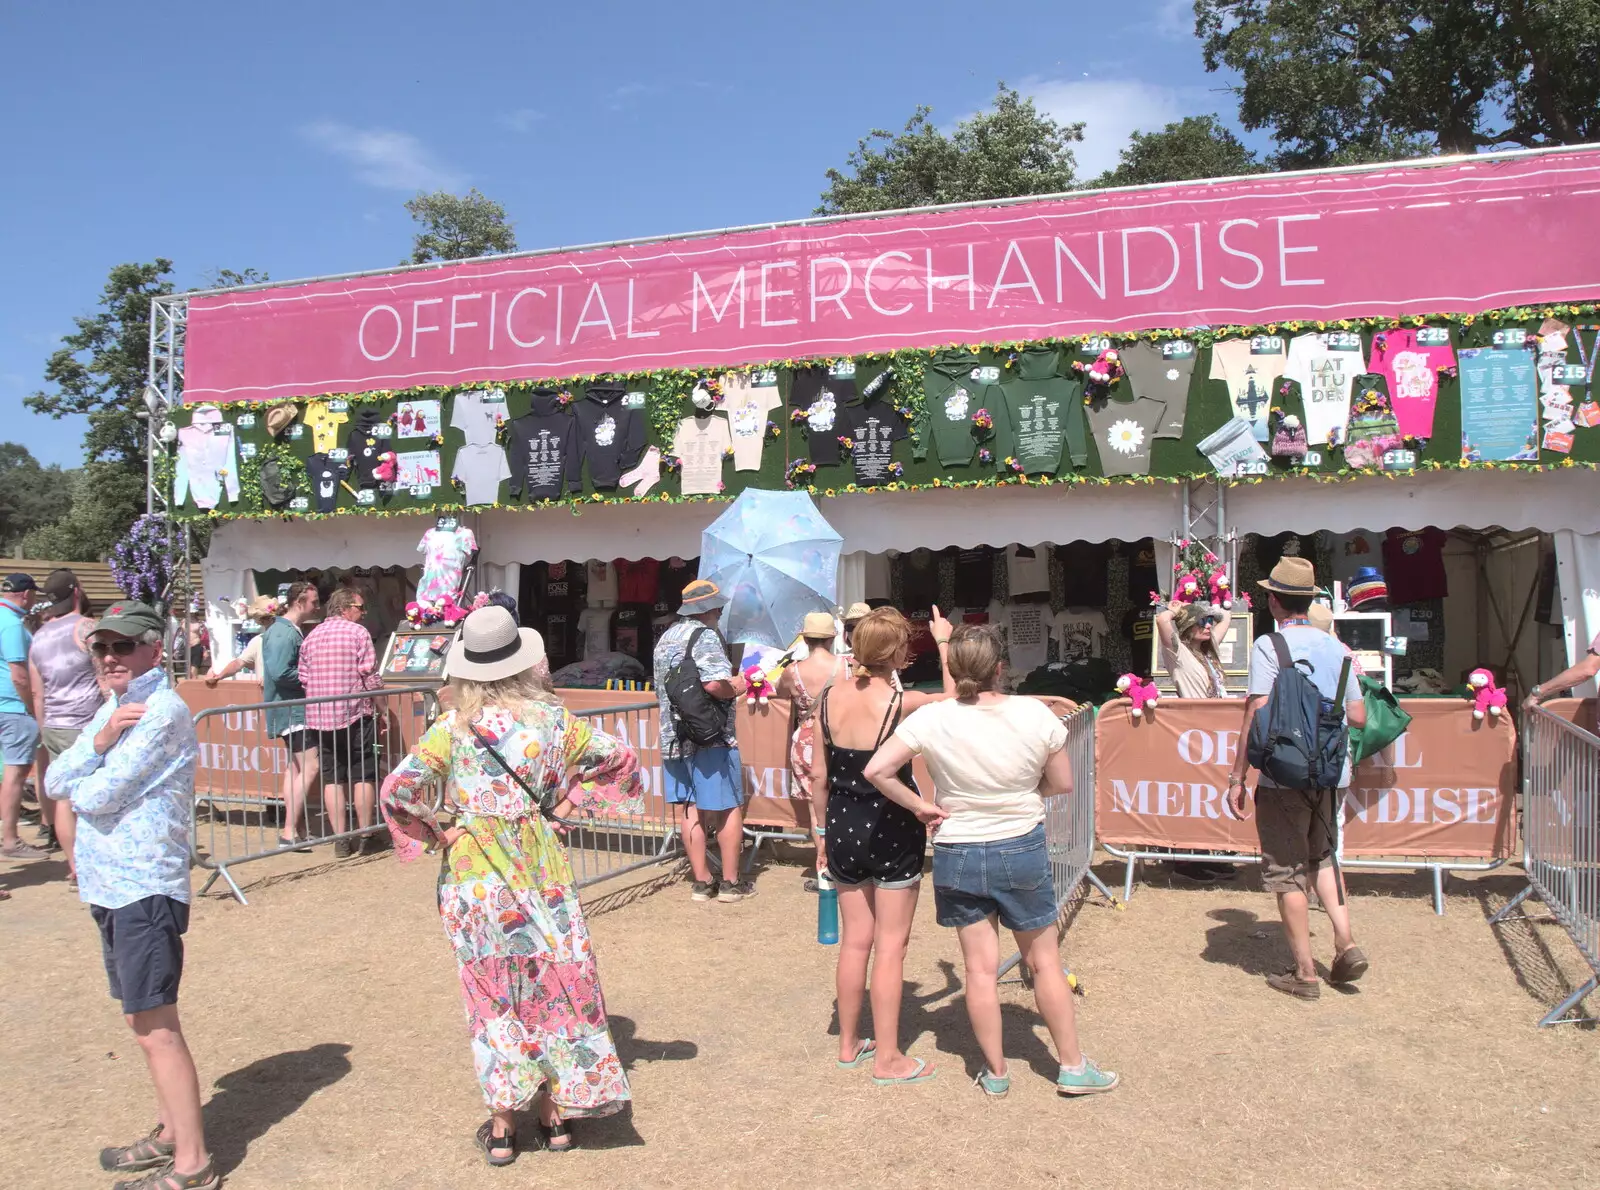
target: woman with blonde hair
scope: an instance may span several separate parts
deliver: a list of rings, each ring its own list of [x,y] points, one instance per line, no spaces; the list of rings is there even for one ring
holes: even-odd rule
[[[238,657],[228,662],[219,669],[214,667],[203,679],[209,688],[215,688],[221,680],[231,677],[245,668],[259,675],[262,662],[262,650],[265,631],[278,617],[279,601],[274,596],[255,596],[248,605],[246,615],[257,623],[262,630],[253,635]]]
[[[943,694],[900,691],[893,678],[910,660],[911,626],[894,608],[879,608],[862,617],[852,633],[855,664],[850,679],[820,692],[815,727],[823,743],[814,756],[812,787],[817,840],[819,873],[825,870],[839,890],[841,940],[836,975],[840,1067],[855,1068],[871,1061],[876,1084],[903,1084],[927,1081],[936,1073],[923,1058],[910,1058],[899,1049],[898,1030],[904,960],[922,877],[928,819],[887,801],[863,776],[863,767],[907,712],[955,693],[947,672]],[[871,1000],[878,1041],[859,1037],[859,1024],[869,962],[872,966]],[[929,627],[943,660],[952,629],[935,606]],[[901,779],[910,786],[909,759]]]
[[[1187,603],[1174,600],[1156,616],[1155,623],[1159,641],[1159,657],[1161,668],[1171,676],[1180,699],[1227,698],[1224,672],[1216,642],[1226,639],[1231,621],[1230,612],[1203,602]]]
[[[824,611],[805,615],[800,637],[807,651],[806,655],[784,669],[776,688],[777,697],[790,700],[792,711],[792,727],[789,757],[793,787],[810,794],[815,742],[813,710],[817,699],[831,687],[844,671],[844,660],[833,652],[837,629],[832,616]]]
[[[542,638],[496,605],[471,612],[445,663],[455,705],[432,725],[383,785],[382,806],[401,860],[415,859],[424,849],[442,853],[437,902],[459,967],[476,1071],[492,1117],[478,1128],[475,1140],[490,1165],[509,1165],[517,1153],[514,1113],[536,1106],[546,1147],[561,1153],[574,1146],[563,1120],[608,1115],[621,1110],[632,1095],[608,1028],[597,966],[558,821],[579,810],[626,815],[643,812],[637,756],[629,746],[569,714],[552,693]],[[435,809],[438,782],[444,783],[443,809]]]
[[[1053,1038],[1061,1062],[1056,1089],[1065,1097],[1112,1091],[1119,1076],[1099,1069],[1079,1048],[1071,992],[1061,969],[1056,923],[1058,910],[1044,831],[1044,797],[1070,795],[1073,785],[1065,726],[1042,701],[1000,693],[1004,659],[998,635],[988,625],[961,625],[949,637],[947,671],[955,686],[955,700],[924,707],[909,716],[868,762],[864,775],[888,800],[936,826],[933,875],[937,922],[957,930],[965,967],[967,1011],[986,1063],[976,1082],[989,1097],[1003,1096],[1010,1089],[998,995],[999,923],[1010,930],[1033,975],[1036,1004]],[[922,755],[934,782],[934,801],[927,801],[902,776],[916,755]]]

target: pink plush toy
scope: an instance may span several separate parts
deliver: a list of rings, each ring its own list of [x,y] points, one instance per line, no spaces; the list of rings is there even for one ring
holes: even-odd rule
[[[1140,717],[1146,707],[1153,710],[1157,707],[1160,695],[1157,686],[1151,681],[1142,678],[1135,674],[1129,673],[1122,676],[1116,684],[1117,691],[1132,701],[1131,713],[1134,718]]]
[[[391,451],[384,451],[378,455],[378,462],[373,471],[374,477],[381,482],[387,483],[395,480],[397,468],[397,462],[395,452]]]
[[[1087,370],[1086,377],[1090,384],[1107,387],[1115,383],[1124,374],[1118,351],[1114,349],[1108,349],[1099,354],[1094,362]]]
[[[1225,570],[1219,568],[1211,574],[1209,582],[1212,602],[1223,609],[1231,609],[1232,605],[1231,583]]]
[[[743,671],[748,684],[747,695],[747,704],[752,707],[765,707],[771,697],[775,695],[776,689],[767,674],[758,664],[753,664]]]
[[[1508,698],[1505,689],[1496,684],[1492,673],[1486,669],[1480,668],[1473,671],[1468,677],[1468,685],[1474,692],[1474,705],[1473,716],[1475,720],[1482,720],[1486,715],[1497,719],[1508,704]]]
[[[1199,573],[1189,573],[1181,576],[1175,582],[1174,599],[1179,602],[1190,603],[1200,600],[1206,592],[1206,586]]]
[[[440,602],[440,611],[443,622],[453,625],[466,618],[470,609],[459,606],[452,595],[446,594]]]

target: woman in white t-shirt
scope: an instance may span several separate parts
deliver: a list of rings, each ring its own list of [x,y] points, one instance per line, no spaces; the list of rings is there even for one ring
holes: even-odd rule
[[[866,765],[865,776],[887,798],[926,819],[937,819],[933,871],[937,921],[957,929],[965,966],[967,1011],[987,1064],[977,1081],[987,1095],[998,1097],[1009,1091],[998,995],[999,922],[1009,928],[1033,974],[1036,1003],[1055,1042],[1061,1062],[1057,1092],[1072,1096],[1110,1091],[1118,1084],[1117,1074],[1101,1070],[1079,1050],[1071,993],[1061,969],[1056,923],[1058,909],[1044,833],[1044,798],[1072,793],[1072,768],[1065,752],[1066,728],[1040,700],[999,693],[1004,657],[998,636],[988,625],[961,625],[954,630],[948,652],[948,671],[956,686],[956,700],[930,704],[909,715]],[[935,795],[932,806],[896,774],[921,754],[933,779]]]

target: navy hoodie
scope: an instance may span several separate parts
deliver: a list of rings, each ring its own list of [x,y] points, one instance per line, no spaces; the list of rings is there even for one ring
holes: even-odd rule
[[[575,404],[575,415],[580,428],[580,456],[588,463],[590,479],[597,489],[617,488],[621,474],[637,465],[646,448],[646,429],[645,412],[642,407],[630,407],[625,404],[626,389],[623,384],[612,382],[594,382],[589,384],[584,398]]]
[[[581,490],[581,460],[578,443],[579,427],[571,411],[560,404],[559,393],[553,389],[541,387],[532,391],[529,413],[512,421],[509,426],[509,465],[511,472],[509,491],[513,497],[525,494],[529,500],[556,499],[565,491],[574,492]]]

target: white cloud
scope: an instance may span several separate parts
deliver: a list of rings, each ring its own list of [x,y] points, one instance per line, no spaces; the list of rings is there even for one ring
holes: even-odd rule
[[[1192,0],[1165,0],[1159,7],[1147,27],[1158,36],[1165,40],[1178,41],[1194,37],[1194,16]]]
[[[499,122],[510,131],[520,134],[526,134],[538,123],[546,119],[546,113],[530,108],[521,108],[502,114],[499,118]]]
[[[1128,143],[1132,131],[1153,132],[1185,116],[1215,109],[1205,106],[1211,94],[1202,88],[1172,88],[1131,80],[1049,80],[1029,79],[1018,85],[1019,92],[1033,99],[1040,110],[1062,123],[1084,122],[1084,141],[1072,146],[1081,179],[1091,179],[1118,164],[1120,152]]]
[[[320,120],[304,127],[301,132],[308,140],[330,154],[345,160],[351,165],[357,180],[379,188],[405,191],[457,189],[465,182],[464,175],[436,159],[418,138],[408,133],[379,129],[363,129],[332,120]]]

